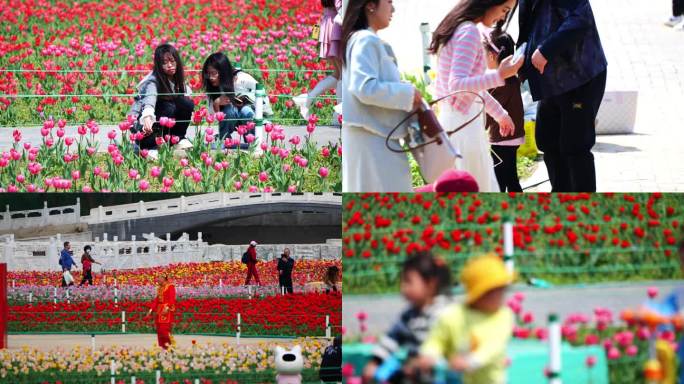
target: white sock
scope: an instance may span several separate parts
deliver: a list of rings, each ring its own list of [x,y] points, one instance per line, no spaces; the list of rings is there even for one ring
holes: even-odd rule
[[[307,107],[310,107],[314,100],[316,98],[328,90],[336,86],[336,83],[339,81],[333,76],[328,76],[317,83],[317,85],[308,93],[307,100]]]

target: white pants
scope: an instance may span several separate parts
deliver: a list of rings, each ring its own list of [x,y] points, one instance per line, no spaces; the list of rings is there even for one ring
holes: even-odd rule
[[[494,170],[494,166],[490,152],[490,146],[485,127],[485,116],[480,116],[474,121],[456,133],[450,136],[452,142],[463,157],[456,160],[456,168],[468,172],[474,177],[478,184],[480,192],[500,192],[499,187]],[[473,103],[469,111],[465,114],[457,110],[445,100],[439,103],[439,112],[438,119],[443,128],[447,131],[452,131],[474,117],[482,106],[478,103]]]

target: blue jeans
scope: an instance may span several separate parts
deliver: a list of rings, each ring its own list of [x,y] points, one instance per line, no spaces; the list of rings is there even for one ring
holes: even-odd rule
[[[237,130],[237,126],[245,124],[254,118],[254,111],[252,105],[246,105],[239,108],[232,104],[230,104],[223,107],[222,111],[225,115],[224,120],[219,123],[219,137],[223,140]],[[251,133],[254,134],[254,129],[245,134]],[[247,141],[243,136],[243,140]]]

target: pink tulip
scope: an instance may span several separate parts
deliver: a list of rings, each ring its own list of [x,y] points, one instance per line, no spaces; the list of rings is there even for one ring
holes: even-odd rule
[[[321,155],[326,158],[330,156],[330,151],[328,147],[323,147],[321,151]]]
[[[50,130],[46,128],[42,128],[41,131],[41,135],[44,137],[48,136],[50,134]]]
[[[247,180],[249,178],[249,174],[245,172],[242,172],[240,175],[240,176],[242,179],[243,180]]]
[[[114,140],[116,138],[117,132],[114,130],[110,130],[112,131],[108,132],[107,136],[110,140]]]
[[[57,132],[56,133],[57,137],[61,138],[64,137],[65,133],[65,132],[64,128],[60,128],[62,127],[58,128]]]
[[[17,186],[13,185],[9,185],[7,188],[7,192],[12,193],[18,192],[19,190],[19,188]]]
[[[312,124],[307,124],[307,125],[306,129],[308,134],[312,134],[315,130],[316,129],[316,125]]]
[[[649,297],[649,298],[653,299],[654,298],[658,295],[659,291],[657,287],[650,287],[647,289],[647,293]]]
[[[139,176],[139,174],[137,170],[135,169],[130,169],[128,173],[128,177],[131,179],[137,179]]]
[[[100,174],[102,170],[101,169],[99,166],[97,166],[93,168],[93,174],[97,176],[98,175]]]
[[[82,125],[77,128],[77,130],[78,134],[82,136],[86,135],[87,133],[87,128],[84,126]]]
[[[80,172],[79,170],[75,170],[71,172],[72,179],[75,180],[79,180],[80,178]]]
[[[170,188],[174,183],[174,179],[170,177],[164,177],[162,182],[164,187],[166,188]]]
[[[31,184],[26,187],[26,191],[30,193],[36,192],[36,188],[37,189],[35,185],[33,184]]]
[[[637,355],[638,353],[638,347],[634,345],[631,345],[627,347],[625,352],[626,352],[627,355],[632,357]]]
[[[18,130],[16,128],[13,132],[13,137],[14,141],[18,143],[19,142],[21,141],[21,132]]]
[[[266,133],[270,133],[272,132],[274,127],[272,123],[267,123],[264,125],[264,129]]]
[[[302,158],[299,163],[299,165],[303,168],[307,167],[308,163],[308,160],[306,158]]]
[[[237,190],[240,190],[242,187],[242,183],[240,181],[236,181],[234,184],[234,188]]]
[[[256,139],[254,135],[250,133],[251,134],[247,134],[245,137],[246,142],[249,144],[253,143],[255,140]]]
[[[268,144],[264,142],[263,141],[260,145],[261,150],[265,152],[268,150]]]
[[[320,167],[318,172],[319,174],[322,178],[326,178],[329,174],[329,170],[325,167]]]
[[[30,150],[31,146],[31,144],[27,142],[23,144],[24,149],[26,150]]]
[[[264,171],[260,172],[258,177],[260,182],[265,182],[267,181],[269,177],[267,172],[262,172]]]
[[[180,165],[183,167],[187,167],[189,164],[189,160],[186,158],[182,158],[180,161]]]
[[[608,350],[607,356],[609,360],[614,360],[619,359],[621,355],[619,350],[616,348],[613,347]]]
[[[214,141],[214,136],[212,135],[209,135],[205,136],[205,141],[208,143],[210,143]]]
[[[301,143],[300,142],[301,140],[299,136],[295,135],[289,141],[295,146],[296,146]]]
[[[250,186],[248,190],[251,193],[255,193],[259,191],[257,187],[255,186]]]
[[[357,321],[363,322],[367,320],[368,316],[367,312],[361,311],[356,314]]]
[[[150,185],[148,181],[144,179],[139,181],[138,186],[140,191],[145,191],[149,189]]]
[[[290,185],[287,190],[289,193],[293,193],[297,192],[297,186],[295,185]]]
[[[140,152],[140,156],[145,159],[147,159],[147,158],[149,154],[149,150],[145,149],[142,149]]]
[[[82,191],[82,192],[86,193],[90,193],[94,191],[93,190],[90,186],[87,185],[83,186]]]
[[[62,119],[58,120],[57,126],[61,129],[63,129],[66,125],[66,120]]]
[[[24,175],[22,174],[20,174],[16,176],[16,180],[19,184],[23,184],[25,181],[26,180]]]
[[[151,167],[150,174],[152,178],[156,178],[160,176],[161,174],[161,168],[157,166]]]
[[[596,364],[597,360],[595,356],[587,356],[585,363],[588,368],[591,368]]]
[[[225,118],[225,114],[222,112],[216,112],[215,115],[215,119],[217,122],[221,122]]]
[[[9,164],[9,160],[5,158],[0,158],[0,168],[4,168],[8,166]]]
[[[170,139],[171,144],[174,145],[178,144],[180,140],[180,137],[175,135],[172,135]]]
[[[87,154],[91,156],[96,152],[96,149],[92,147],[88,147],[86,150]]]
[[[159,118],[159,125],[161,125],[163,127],[167,127],[169,122],[169,118],[165,116],[163,116]]]
[[[74,143],[74,139],[70,137],[66,137],[68,138],[65,138],[65,142],[66,146],[70,146]]]

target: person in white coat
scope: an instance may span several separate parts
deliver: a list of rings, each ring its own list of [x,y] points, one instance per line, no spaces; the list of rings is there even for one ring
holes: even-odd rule
[[[392,48],[378,37],[377,32],[389,26],[394,10],[391,0],[350,0],[344,17],[340,52],[343,53],[342,94],[343,103],[342,152],[343,192],[413,192],[408,157],[403,153],[392,153],[386,146],[386,139],[393,128],[419,106],[422,100],[420,92],[411,84],[402,82]],[[405,126],[394,134],[392,139],[397,141],[408,133]]]

